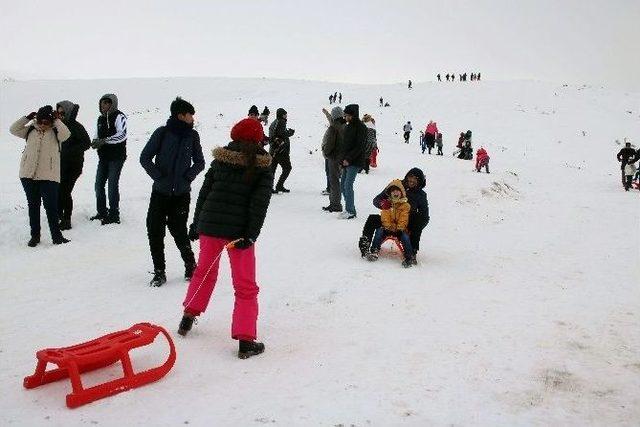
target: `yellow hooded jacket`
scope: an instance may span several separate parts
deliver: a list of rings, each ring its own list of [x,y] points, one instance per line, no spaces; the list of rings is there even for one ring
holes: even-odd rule
[[[385,230],[393,232],[402,231],[406,231],[409,221],[410,205],[406,196],[406,192],[401,180],[397,179],[391,182],[386,188],[387,193],[389,193],[389,187],[398,187],[401,191],[402,195],[399,199],[393,200],[389,195],[389,200],[392,204],[391,209],[381,210],[381,219],[382,225]]]

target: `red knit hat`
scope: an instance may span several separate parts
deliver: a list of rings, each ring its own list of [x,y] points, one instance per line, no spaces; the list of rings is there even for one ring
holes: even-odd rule
[[[260,122],[251,118],[245,118],[236,123],[231,130],[230,136],[233,141],[246,141],[258,143],[262,142],[264,138],[263,128]]]

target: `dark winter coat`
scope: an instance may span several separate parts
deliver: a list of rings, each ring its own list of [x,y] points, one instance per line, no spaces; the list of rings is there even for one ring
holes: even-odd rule
[[[621,162],[621,168],[624,169],[624,168],[628,163],[632,163],[636,157],[636,152],[633,148],[629,147],[624,147],[618,152],[617,157],[618,161]]]
[[[190,184],[199,173],[203,171],[205,164],[198,132],[186,123],[174,118],[169,118],[165,126],[156,129],[140,154],[140,163],[153,180],[153,191],[166,195],[180,195],[191,192]]]
[[[273,182],[273,174],[270,168],[272,158],[267,152],[259,147],[254,175],[249,182],[245,177],[247,163],[246,156],[240,152],[239,143],[231,141],[226,147],[219,147],[213,150],[214,160],[206,174],[205,179],[197,200],[194,219],[198,232],[206,235],[228,239],[249,238],[255,241],[260,233],[270,201]]]
[[[283,117],[287,112],[281,108],[278,108],[276,115],[276,120],[269,126],[270,156],[281,155],[289,156],[290,152],[290,138],[294,133],[293,129],[287,129],[287,119]]]
[[[111,107],[108,112],[99,116],[97,122],[97,138],[112,140],[112,143],[106,143],[98,149],[98,154],[99,158],[106,161],[121,160],[126,160],[126,115],[118,110],[118,100],[115,94],[106,94],[99,100],[107,99],[111,100]],[[116,122],[122,123],[123,132],[118,134]],[[113,143],[114,139],[119,142]]]
[[[367,134],[367,129],[363,122],[359,119],[359,105],[352,104],[345,107],[344,113],[352,116],[351,121],[346,124],[344,132],[341,159],[342,161],[346,160],[350,166],[356,166],[361,168],[365,168],[365,149]]]
[[[61,168],[66,169],[70,167],[82,169],[84,158],[84,152],[90,148],[91,140],[84,126],[76,120],[79,108],[79,105],[68,101],[61,101],[56,105],[56,109],[61,107],[65,113],[63,121],[72,135],[66,140],[61,142],[60,149],[60,154]]]
[[[416,222],[420,222],[422,229],[427,225],[430,219],[428,202],[426,193],[424,190],[426,183],[426,179],[421,169],[417,168],[412,168],[405,176],[404,180],[402,182],[406,192],[406,196],[411,207],[409,215],[409,221],[412,227],[416,227]],[[381,205],[382,199],[388,199],[388,195],[386,189],[374,198],[373,203],[376,208],[382,209]],[[415,188],[408,187],[407,178],[411,175],[418,177],[418,186]]]

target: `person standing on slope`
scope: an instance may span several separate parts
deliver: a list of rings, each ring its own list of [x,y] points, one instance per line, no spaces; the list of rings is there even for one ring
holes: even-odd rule
[[[271,166],[272,172],[275,177],[277,166],[280,165],[282,170],[281,174],[274,189],[271,191],[275,194],[280,192],[287,193],[291,191],[283,186],[292,169],[290,157],[290,137],[294,135],[294,129],[287,128],[287,111],[282,108],[278,108],[276,114],[276,119],[269,128],[270,154],[272,158]]]
[[[487,174],[489,174],[489,162],[490,158],[486,150],[481,146],[477,151],[476,154],[476,171],[479,173],[483,166],[484,167]]]
[[[428,154],[431,154],[431,150],[434,149],[436,136],[438,132],[437,123],[430,120],[425,130],[425,144],[428,149]],[[424,154],[424,149],[423,152]]]
[[[365,162],[364,152],[367,134],[367,129],[359,117],[359,106],[356,104],[348,104],[344,110],[344,116],[346,123],[344,132],[341,156],[341,161],[342,171],[340,184],[345,203],[345,211],[339,215],[339,219],[351,219],[356,218],[356,211],[354,197],[354,183],[357,175],[364,166]]]
[[[343,111],[341,107],[337,106],[332,109],[330,114],[326,109],[322,110],[329,122],[329,126],[325,132],[322,142],[322,153],[325,158],[329,184],[329,205],[321,208],[328,212],[342,212],[340,181],[341,166],[340,159],[344,129],[346,123],[343,117]]]
[[[412,130],[412,126],[410,121],[409,121],[403,126],[404,137],[404,141],[408,144],[410,139],[410,134]]]
[[[258,295],[259,288],[256,282],[256,272],[255,243],[262,229],[272,194],[273,173],[270,168],[271,156],[259,146],[264,136],[262,127],[256,120],[243,119],[231,129],[231,141],[227,146],[215,148],[212,153],[214,157],[199,194],[194,215],[194,222],[198,235],[193,237],[200,239],[200,251],[197,266],[189,285],[183,304],[184,312],[178,330],[179,335],[186,336],[192,328],[195,318],[206,310],[216,283],[222,251],[226,248],[229,257],[235,300],[232,318],[231,338],[239,341],[238,357],[244,359],[262,353],[266,346],[257,340]]]
[[[171,115],[165,125],[156,129],[140,154],[140,163],[153,180],[153,185],[149,203],[146,221],[148,238],[154,269],[154,275],[149,285],[160,287],[167,281],[165,272],[166,266],[164,250],[164,240],[167,226],[184,261],[186,281],[190,279],[195,269],[195,259],[188,236],[187,227],[190,205],[191,182],[204,170],[205,163],[198,133],[193,127],[195,110],[189,102],[178,97],[170,105]]]
[[[623,187],[627,186],[626,185],[625,170],[626,164],[633,163],[636,159],[636,151],[631,147],[631,143],[625,141],[625,147],[620,150],[617,155],[617,159],[621,164],[621,178]]]

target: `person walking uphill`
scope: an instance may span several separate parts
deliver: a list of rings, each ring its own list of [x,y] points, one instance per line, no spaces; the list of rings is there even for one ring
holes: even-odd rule
[[[631,147],[631,143],[625,141],[625,146],[619,151],[617,155],[617,159],[621,164],[621,178],[623,187],[627,186],[626,185],[625,172],[625,166],[630,163],[634,163],[635,161],[640,159],[640,158],[636,159],[636,151]]]
[[[120,199],[119,186],[119,181],[122,168],[126,159],[127,121],[125,114],[118,110],[118,100],[115,94],[106,94],[99,100],[99,107],[100,115],[97,121],[97,136],[93,141],[91,146],[98,151],[99,158],[95,183],[97,214],[89,219],[94,220],[100,220],[103,225],[107,224],[120,223],[120,216],[119,203]],[[105,192],[105,186],[108,181],[108,192],[109,208],[107,211],[107,196]]]
[[[254,243],[260,234],[270,201],[273,176],[270,166],[272,157],[259,146],[264,134],[260,123],[251,119],[243,119],[231,129],[231,142],[225,147],[218,147],[213,150],[214,159],[207,173],[196,204],[194,219],[200,239],[200,252],[198,262],[184,301],[184,314],[177,333],[184,336],[191,330],[195,317],[205,311],[216,283],[221,253],[226,247],[229,255],[235,297],[231,334],[233,339],[239,340],[239,358],[246,358],[264,352],[264,344],[255,341],[257,337],[258,295],[259,290],[255,276],[256,264]]]
[[[356,217],[356,211],[354,199],[354,184],[356,177],[359,172],[365,165],[365,156],[364,152],[367,135],[367,129],[359,117],[359,107],[356,103],[345,106],[344,113],[346,124],[344,132],[341,156],[340,155],[342,168],[341,181],[341,189],[345,202],[345,211],[340,214],[339,219],[352,219]]]
[[[71,136],[60,144],[60,181],[58,203],[58,215],[60,223],[60,230],[68,230],[72,228],[71,223],[71,219],[73,206],[72,191],[77,180],[82,173],[84,160],[84,152],[90,148],[91,140],[83,125],[77,121],[77,117],[79,105],[66,100],[59,102],[56,106],[57,114],[70,131]]]
[[[278,108],[276,112],[276,120],[269,126],[270,154],[272,158],[271,168],[274,176],[278,165],[283,169],[274,189],[271,191],[275,194],[279,192],[288,193],[291,191],[283,186],[292,169],[290,157],[290,137],[294,135],[295,130],[287,128],[287,112],[282,108]]]
[[[203,171],[205,164],[198,132],[193,129],[195,109],[190,103],[177,97],[171,104],[170,109],[171,115],[165,125],[156,129],[140,154],[140,163],[154,181],[146,219],[149,243],[154,269],[154,276],[149,285],[160,286],[166,283],[164,244],[165,233],[168,228],[179,250],[185,266],[185,279],[191,279],[195,266],[195,260],[187,232],[187,223],[189,214],[191,183],[199,173]]]
[[[69,242],[61,233],[58,220],[58,190],[60,179],[60,143],[66,141],[71,135],[69,129],[58,117],[51,106],[44,106],[38,110],[20,118],[10,126],[10,133],[20,138],[25,139],[26,143],[20,163],[19,176],[27,198],[31,236],[27,246],[34,247],[40,243],[41,234],[40,219],[40,207],[43,202],[53,243],[60,244]]]

